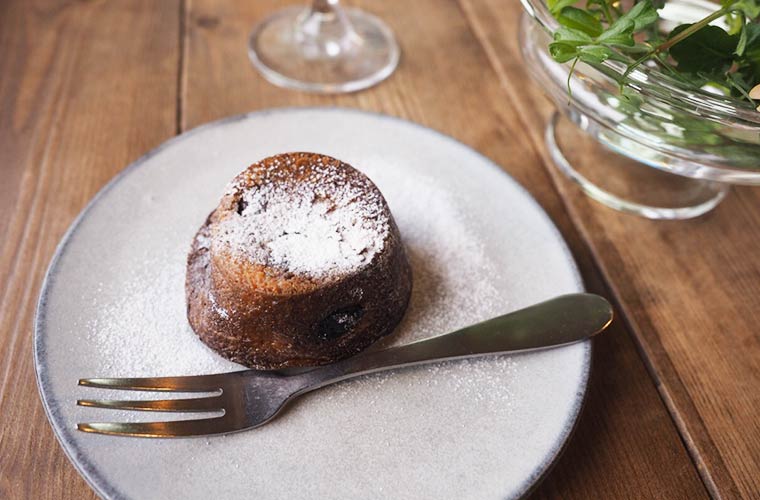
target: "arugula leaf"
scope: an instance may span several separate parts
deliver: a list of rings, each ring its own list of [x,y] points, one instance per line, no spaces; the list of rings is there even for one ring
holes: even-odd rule
[[[635,22],[635,30],[640,30],[656,22],[659,16],[651,0],[646,0],[636,4],[625,16],[621,17],[622,19],[628,16]]]
[[[619,18],[606,30],[597,38],[599,42],[610,45],[630,46],[634,46],[635,42],[633,36],[634,31],[642,29],[655,22],[659,15],[650,0],[645,0],[637,3],[627,12]]]
[[[738,11],[744,14],[747,18],[754,19],[760,16],[760,2],[757,0],[739,0],[737,1],[725,0],[721,3],[725,6],[730,7],[732,11]]]
[[[635,43],[633,36],[635,24],[632,20],[628,19],[625,20],[621,17],[609,28],[602,33],[598,38],[599,42],[611,45],[633,46]]]
[[[568,7],[576,3],[576,0],[547,0],[547,4],[549,8],[551,13],[555,16],[561,13],[562,10],[566,7]]]
[[[742,56],[746,48],[747,40],[748,36],[746,24],[740,29],[740,37],[736,48],[734,52],[737,55]],[[730,30],[728,34],[736,34],[734,33],[730,33]]]
[[[602,25],[598,18],[586,11],[573,7],[567,7],[562,10],[557,19],[560,24],[566,27],[582,31],[590,36],[595,37],[600,35],[604,30]]]
[[[549,50],[550,54],[555,61],[562,63],[578,58],[578,47],[573,45],[562,43],[564,42],[554,42],[549,45]]]
[[[677,63],[678,71],[690,73],[727,71],[731,64],[740,39],[735,35],[730,35],[720,27],[709,25],[700,29],[676,45],[670,48],[670,54]],[[690,23],[676,27],[671,33],[670,39],[676,35],[690,26]]]
[[[746,24],[746,18],[743,13],[739,12],[730,12],[726,15],[725,19],[729,27],[728,33],[732,35],[739,34],[742,30]]]
[[[591,36],[579,30],[566,27],[561,27],[554,33],[554,41],[577,46],[592,44],[594,40]]]
[[[587,46],[581,47],[578,51],[578,56],[581,61],[588,63],[595,63],[599,64],[612,57],[614,53],[611,48],[599,45],[595,45],[593,46]]]
[[[753,58],[753,54],[760,55],[760,25],[752,23],[748,24],[745,24],[741,32],[740,40],[734,53],[739,56],[743,56],[746,54],[749,58]]]
[[[749,95],[749,93],[745,90],[750,87],[742,75],[738,73],[727,73],[727,82],[730,86],[732,90],[735,90],[738,94],[751,102],[752,100]]]

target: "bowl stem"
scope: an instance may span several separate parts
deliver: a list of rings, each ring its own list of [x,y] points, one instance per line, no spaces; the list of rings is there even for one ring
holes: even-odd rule
[[[676,220],[694,218],[709,212],[723,200],[730,188],[729,184],[682,176],[658,169],[613,151],[615,138],[605,141],[603,135],[598,141],[575,123],[586,118],[580,115],[572,117],[572,121],[556,110],[548,123],[545,133],[545,142],[555,166],[567,177],[579,185],[588,196],[607,206],[620,211],[658,220]]]

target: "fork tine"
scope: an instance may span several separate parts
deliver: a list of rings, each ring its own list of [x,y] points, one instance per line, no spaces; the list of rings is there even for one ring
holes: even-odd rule
[[[125,423],[108,422],[94,423],[81,423],[76,426],[80,431],[103,434],[113,435],[143,437],[185,437],[201,435],[218,434],[231,432],[237,429],[228,425],[229,420],[222,417],[215,418],[161,422]]]
[[[82,386],[101,388],[124,390],[165,391],[196,392],[212,392],[221,389],[221,378],[217,375],[199,375],[197,376],[165,377],[131,378],[92,378],[80,379],[78,383]]]
[[[179,399],[161,400],[94,400],[86,399],[77,401],[77,405],[89,407],[148,411],[179,412],[206,412],[223,410],[222,399],[219,395],[214,397]]]

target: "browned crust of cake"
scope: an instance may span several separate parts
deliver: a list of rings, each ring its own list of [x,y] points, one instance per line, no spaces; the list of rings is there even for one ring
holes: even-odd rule
[[[349,274],[322,280],[284,276],[279,271],[230,259],[221,251],[212,256],[211,242],[214,225],[235,205],[235,200],[225,196],[217,209],[211,213],[194,238],[188,259],[186,283],[187,311],[190,325],[204,343],[226,358],[252,368],[269,369],[323,365],[356,354],[392,331],[404,315],[411,292],[412,280],[411,271],[397,227],[384,200],[390,228],[382,249],[369,263]],[[242,189],[255,184],[255,178],[244,173],[235,179],[249,184]],[[301,161],[314,161],[314,156],[307,153],[293,153]]]

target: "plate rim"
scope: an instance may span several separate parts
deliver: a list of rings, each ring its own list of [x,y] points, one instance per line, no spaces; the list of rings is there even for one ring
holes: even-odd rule
[[[48,296],[55,282],[58,264],[80,224],[102,197],[129,175],[160,152],[205,130],[271,114],[302,112],[352,113],[377,119],[388,120],[433,134],[440,139],[453,143],[480,158],[484,164],[500,173],[520,191],[541,215],[555,234],[565,258],[572,269],[576,284],[580,291],[584,291],[586,287],[577,264],[563,236],[550,216],[526,188],[493,160],[473,147],[441,131],[401,117],[363,109],[339,106],[288,106],[263,109],[225,117],[201,124],[170,138],[136,159],[111,178],[90,200],[73,220],[59,241],[45,273],[35,311],[33,326],[33,357],[36,383],[46,416],[54,432],[55,437],[69,461],[100,498],[113,499],[127,498],[109,483],[76,445],[71,433],[76,429],[68,429],[62,417],[56,413],[46,395],[46,389],[49,384],[47,374],[45,335],[46,320],[45,313]],[[555,444],[540,463],[522,482],[512,498],[523,498],[536,488],[556,464],[574,434],[587,399],[594,350],[592,341],[589,339],[580,343],[584,346],[580,388],[580,397],[576,398]]]

